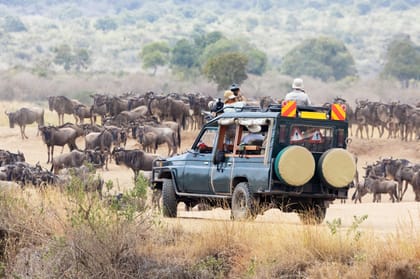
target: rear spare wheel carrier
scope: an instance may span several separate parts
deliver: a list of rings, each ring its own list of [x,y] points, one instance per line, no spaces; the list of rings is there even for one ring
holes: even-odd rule
[[[315,161],[313,156],[309,150],[301,146],[293,145],[287,147],[280,151],[276,157],[275,164],[275,171],[279,179],[289,185],[294,186],[301,186],[305,184],[313,177],[315,170]]]
[[[329,150],[323,154],[318,162],[318,169],[322,178],[332,187],[340,188],[345,187],[352,182],[356,172],[356,164],[353,156],[347,150],[339,148],[335,148]]]

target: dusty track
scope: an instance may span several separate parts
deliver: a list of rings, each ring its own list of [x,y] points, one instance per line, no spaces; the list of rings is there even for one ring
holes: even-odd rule
[[[420,227],[420,203],[414,202],[414,194],[410,185],[402,203],[391,203],[385,195],[383,195],[381,204],[375,204],[371,202],[372,196],[368,195],[363,198],[363,203],[354,205],[349,199],[346,204],[334,203],[327,211],[326,221],[330,221],[337,218],[341,218],[344,227],[352,225],[353,216],[361,216],[367,214],[368,218],[360,227],[383,234],[400,230],[412,229],[418,231]],[[390,157],[407,159],[413,162],[420,163],[420,142],[402,142],[396,139],[389,140],[376,138],[369,140],[362,140],[354,138],[349,149],[359,157],[359,164],[358,168],[361,174],[363,173],[362,166],[366,163],[371,163],[381,158]],[[19,150],[24,153],[27,161],[32,164],[39,162],[49,170],[50,166],[46,164],[47,156],[47,149],[40,136],[36,136],[36,128],[32,126],[27,128],[28,140],[21,140],[18,128],[11,129],[2,125],[0,129],[0,148],[15,152]],[[170,223],[179,224],[188,229],[194,230],[201,224],[209,222],[224,222],[230,218],[230,211],[219,209],[208,211],[197,211],[185,212],[180,204],[179,213],[180,218],[172,220],[166,219]],[[118,192],[131,187],[133,175],[131,170],[111,163],[108,171],[100,172],[106,180],[113,180]],[[272,209],[256,219],[255,223],[259,225],[280,224],[300,225],[298,217],[294,214],[285,214],[276,209]],[[181,151],[187,150],[195,136],[195,132],[184,132],[183,141]],[[132,138],[128,143],[127,148],[139,147]],[[55,147],[55,156],[62,152],[60,147]],[[76,142],[80,148],[84,147],[83,139]],[[167,148],[160,148],[160,153],[166,156]],[[64,147],[64,152],[68,152],[68,148]],[[351,189],[349,197],[353,193]]]

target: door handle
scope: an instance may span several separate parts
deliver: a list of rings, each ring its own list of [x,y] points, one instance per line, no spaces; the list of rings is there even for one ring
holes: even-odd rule
[[[209,165],[209,162],[204,162],[204,165]]]
[[[228,161],[227,166],[231,166],[232,164],[233,163],[229,162]]]

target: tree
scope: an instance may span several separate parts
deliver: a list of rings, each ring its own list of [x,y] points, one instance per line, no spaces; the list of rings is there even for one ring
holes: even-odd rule
[[[213,58],[219,55],[224,53],[237,52],[240,50],[240,45],[236,42],[229,40],[225,38],[221,38],[215,42],[207,45],[200,57],[200,61],[202,65],[205,65],[209,59]]]
[[[225,88],[227,88],[230,84],[235,83],[241,84],[245,80],[248,78],[246,72],[246,68],[248,63],[248,59],[246,55],[242,53],[236,52],[232,52],[228,53],[224,53],[210,58],[205,65],[203,71],[208,80],[215,82],[218,86],[218,90]]]
[[[172,50],[171,65],[182,68],[189,68],[196,67],[198,64],[198,56],[197,51],[195,45],[189,42],[189,41],[185,39],[182,39],[178,41],[177,42]]]
[[[340,80],[348,76],[354,76],[356,73],[354,59],[344,44],[344,43],[333,38],[323,37],[316,39],[309,39],[304,41],[285,55],[280,69],[281,73],[293,76],[297,76],[306,75],[321,79],[325,81],[329,79]]]
[[[152,75],[156,75],[157,67],[160,66],[167,64],[169,57],[170,48],[169,47],[166,42],[151,42],[153,43],[146,44],[143,48],[141,53],[140,54],[140,58],[142,59],[143,63],[143,68],[148,69],[153,67],[153,71]]]
[[[116,30],[118,26],[117,26],[116,22],[112,19],[108,17],[105,18],[97,20],[94,26],[95,28],[99,30],[106,31]]]
[[[388,47],[386,55],[386,62],[382,74],[387,76],[391,76],[397,79],[402,83],[403,87],[408,87],[408,82],[410,79],[419,80],[420,78],[420,48],[414,44],[411,40],[409,36],[406,36],[401,38],[397,38],[392,41]]]
[[[78,49],[74,51],[69,45],[64,44],[54,49],[55,54],[54,63],[58,65],[63,65],[63,67],[66,71],[70,71],[74,67],[76,71],[80,71],[82,68],[86,69],[91,62],[89,52],[85,49]]]
[[[248,58],[247,72],[253,74],[261,76],[266,70],[267,66],[267,55],[263,52],[257,49],[250,49],[250,50],[246,52],[246,54]]]
[[[23,32],[27,31],[27,29],[25,25],[23,23],[18,17],[6,16],[4,19],[4,23],[3,27],[6,32]]]

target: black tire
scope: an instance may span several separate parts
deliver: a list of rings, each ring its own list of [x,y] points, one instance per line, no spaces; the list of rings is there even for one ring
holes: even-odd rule
[[[298,211],[298,215],[302,223],[308,225],[314,225],[321,224],[324,220],[326,216],[326,207],[322,205],[318,204],[311,204],[307,205],[304,205],[302,209]]]
[[[255,219],[257,214],[255,208],[256,206],[254,197],[250,194],[249,187],[248,183],[243,182],[238,184],[235,188],[232,196],[231,207],[231,218],[234,220],[244,220]]]
[[[177,217],[177,205],[178,203],[174,187],[172,181],[169,179],[165,179],[163,182],[162,188],[163,210],[163,216],[173,218]]]

